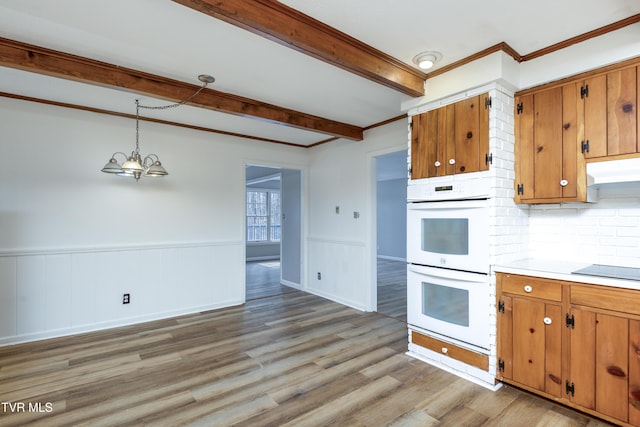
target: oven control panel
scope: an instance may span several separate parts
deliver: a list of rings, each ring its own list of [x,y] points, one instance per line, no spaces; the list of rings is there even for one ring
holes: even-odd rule
[[[408,202],[419,201],[461,200],[464,199],[482,199],[490,197],[491,185],[491,180],[484,178],[470,179],[450,180],[444,181],[435,179],[433,180],[428,180],[408,186],[407,191],[407,198]]]

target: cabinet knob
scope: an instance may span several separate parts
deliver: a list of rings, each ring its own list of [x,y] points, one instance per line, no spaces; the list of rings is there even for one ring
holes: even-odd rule
[[[563,180],[560,181],[560,185],[563,187],[567,186],[568,185],[568,181],[563,179]]]
[[[547,325],[553,324],[552,323],[552,319],[548,317],[545,317],[543,320],[543,322]]]
[[[437,161],[434,163],[435,167],[439,167],[441,166],[441,162],[439,161]]]
[[[443,354],[447,354],[448,352],[448,348],[444,347],[443,346],[442,350],[441,350]]]
[[[455,159],[450,159],[449,162],[450,165],[454,165],[456,163]]]
[[[525,285],[524,287],[524,291],[528,293],[531,293],[533,289],[532,288],[530,285]]]

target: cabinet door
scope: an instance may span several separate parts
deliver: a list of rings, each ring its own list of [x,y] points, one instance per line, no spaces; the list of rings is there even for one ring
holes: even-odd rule
[[[571,349],[569,383],[573,384],[574,394],[569,396],[572,402],[625,422],[628,418],[630,402],[629,391],[629,320],[625,318],[598,313],[583,309],[573,308],[571,313],[574,317],[574,327],[571,331],[570,348]]]
[[[626,422],[628,418],[629,399],[628,394],[628,356],[629,338],[628,319],[599,313],[596,316],[596,411]]]
[[[517,203],[550,203],[566,201],[585,201],[587,193],[584,156],[580,154],[580,145],[583,135],[582,125],[583,105],[579,98],[580,85],[573,83],[562,86],[544,90],[516,98],[517,111],[515,132],[516,140],[515,154],[516,164],[516,194],[514,198]]]
[[[455,125],[455,104],[451,104],[440,108],[440,113],[438,119],[438,137],[437,148],[438,154],[437,158],[440,164],[438,171],[437,176],[452,175],[456,173],[456,165],[450,161],[455,160],[456,156]]]
[[[529,199],[533,199],[534,177],[534,159],[533,155],[534,149],[534,123],[533,94],[529,94],[522,96],[516,96],[515,101],[516,108],[515,123],[515,172],[516,178],[514,182],[514,199],[517,204]]]
[[[579,89],[580,98],[575,99],[582,99],[584,111],[584,135],[580,142],[587,142],[590,148],[584,154],[586,158],[602,157],[607,155],[607,86],[606,75],[591,78],[576,84]]]
[[[513,298],[513,380],[538,390],[560,397],[561,393],[561,319],[555,316],[560,316],[561,310],[560,306],[531,299]]]
[[[485,103],[486,95],[481,95],[454,103],[455,111],[455,174],[464,173],[475,172],[488,169],[488,165],[485,160],[488,153],[488,108]]]
[[[504,306],[504,310],[498,312],[497,353],[498,359],[505,365],[499,375],[500,379],[513,379],[513,322],[512,299],[511,297],[502,295],[500,300]]]
[[[553,88],[534,94],[534,175],[535,179],[534,198],[539,199],[562,197],[562,189],[560,182],[564,179],[562,169],[562,88]]]
[[[428,171],[430,158],[436,157],[434,153],[432,156],[429,150],[431,147],[435,148],[435,144],[429,144],[429,140],[434,139],[434,133],[431,127],[437,124],[437,120],[434,120],[430,117],[433,116],[432,112],[426,112],[412,117],[411,161],[411,179],[419,179],[428,177],[429,169]]]
[[[411,179],[419,179],[454,174],[456,165],[450,165],[448,160],[455,158],[454,121],[454,106],[450,105],[414,116],[412,120],[411,163]]]
[[[629,323],[629,423],[633,425],[640,425],[640,321],[636,320],[630,320]]]
[[[586,199],[586,180],[583,186],[578,183],[578,177],[586,175],[584,156],[579,155],[580,148],[578,119],[578,115],[582,113],[581,109],[578,109],[578,92],[575,84],[570,84],[562,87],[562,174],[561,189],[563,198],[576,198],[580,188],[584,191],[584,199]]]
[[[569,376],[566,383],[572,384],[574,392],[568,396],[572,402],[588,409],[595,409],[595,364],[596,332],[595,328],[596,322],[596,314],[593,312],[574,308],[571,312],[574,320],[574,326],[570,333],[570,359]]]
[[[637,153],[637,84],[636,80],[637,76],[637,69],[634,67],[607,73],[607,155],[612,155]]]

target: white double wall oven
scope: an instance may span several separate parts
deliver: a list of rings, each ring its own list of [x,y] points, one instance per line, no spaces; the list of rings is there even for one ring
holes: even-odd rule
[[[490,180],[482,177],[456,177],[448,181],[439,179],[425,181],[408,186],[407,223],[407,250],[408,322],[411,327],[447,341],[488,354],[490,342],[489,295],[489,212]]]

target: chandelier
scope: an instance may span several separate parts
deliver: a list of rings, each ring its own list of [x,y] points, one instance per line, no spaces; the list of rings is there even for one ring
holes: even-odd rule
[[[169,174],[162,165],[158,156],[152,153],[144,157],[140,154],[139,133],[139,109],[144,109],[159,110],[178,107],[187,103],[202,91],[210,83],[215,81],[214,77],[202,74],[197,77],[204,84],[195,93],[185,100],[177,103],[161,106],[147,106],[139,104],[139,100],[135,99],[136,109],[136,129],[135,148],[128,157],[124,152],[115,152],[101,171],[105,173],[114,174],[121,176],[126,176],[133,177],[138,181],[141,176],[150,177],[161,177]],[[120,156],[125,160],[121,165],[115,157]]]

